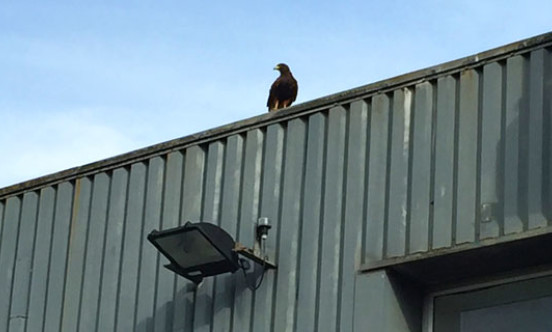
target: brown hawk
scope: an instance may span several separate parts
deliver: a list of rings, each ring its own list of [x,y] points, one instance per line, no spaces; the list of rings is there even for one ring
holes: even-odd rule
[[[289,106],[295,101],[297,94],[298,89],[298,85],[289,68],[286,64],[280,63],[274,69],[280,71],[280,76],[275,80],[270,89],[267,105],[269,112],[284,108]]]

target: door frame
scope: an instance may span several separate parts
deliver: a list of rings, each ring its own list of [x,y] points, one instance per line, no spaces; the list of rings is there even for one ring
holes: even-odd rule
[[[435,311],[434,304],[435,298],[442,296],[475,291],[485,288],[503,285],[533,279],[552,276],[552,266],[547,266],[527,271],[518,271],[505,275],[495,276],[491,278],[486,278],[486,280],[470,280],[470,282],[464,282],[461,284],[442,286],[428,291],[423,299],[424,303],[422,323],[422,330],[428,332],[433,332],[434,312]]]

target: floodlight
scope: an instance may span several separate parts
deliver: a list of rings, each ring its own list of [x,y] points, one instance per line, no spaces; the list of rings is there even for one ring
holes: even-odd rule
[[[256,236],[254,248],[250,249],[239,243],[236,243],[230,235],[220,227],[208,222],[186,223],[185,225],[170,229],[159,231],[155,230],[151,231],[147,238],[170,262],[165,267],[197,284],[201,283],[204,277],[212,276],[229,272],[233,273],[241,267],[246,272],[248,263],[247,259],[237,259],[239,254],[256,263],[261,265],[263,269],[263,277],[266,269],[275,269],[276,265],[268,260],[266,253],[266,243],[268,231],[271,227],[267,218],[260,218],[256,225]]]
[[[221,228],[213,224],[205,222],[192,223],[188,222],[184,225],[176,228],[160,231],[153,230],[147,237],[150,242],[171,262],[165,267],[197,284],[201,282],[204,277],[216,275],[228,272],[234,272],[240,267],[237,254],[234,250],[235,243],[231,236]]]

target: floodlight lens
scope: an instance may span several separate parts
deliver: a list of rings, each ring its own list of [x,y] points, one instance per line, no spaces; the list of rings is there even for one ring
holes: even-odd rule
[[[186,269],[195,266],[217,262],[225,260],[225,257],[196,229],[189,230],[191,231],[164,236],[157,239],[158,244],[167,251],[171,253],[174,260],[180,267]]]

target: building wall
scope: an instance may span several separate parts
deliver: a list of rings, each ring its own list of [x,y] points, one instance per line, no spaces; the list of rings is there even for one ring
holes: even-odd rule
[[[356,294],[371,293],[354,288],[359,268],[395,258],[542,229],[547,233],[552,213],[551,142],[552,34],[547,34],[470,57],[327,97],[273,114],[268,114],[0,190],[0,309],[0,326],[0,330],[57,331],[173,331],[350,331],[360,310],[354,308]],[[167,262],[145,239],[151,229],[166,229],[191,221],[208,221],[218,224],[245,245],[253,245],[253,223],[260,217],[269,217],[273,226],[267,245],[279,268],[267,273],[259,290],[251,291],[240,274],[210,277],[198,288],[161,266]],[[361,301],[368,306],[381,304],[375,299]]]

